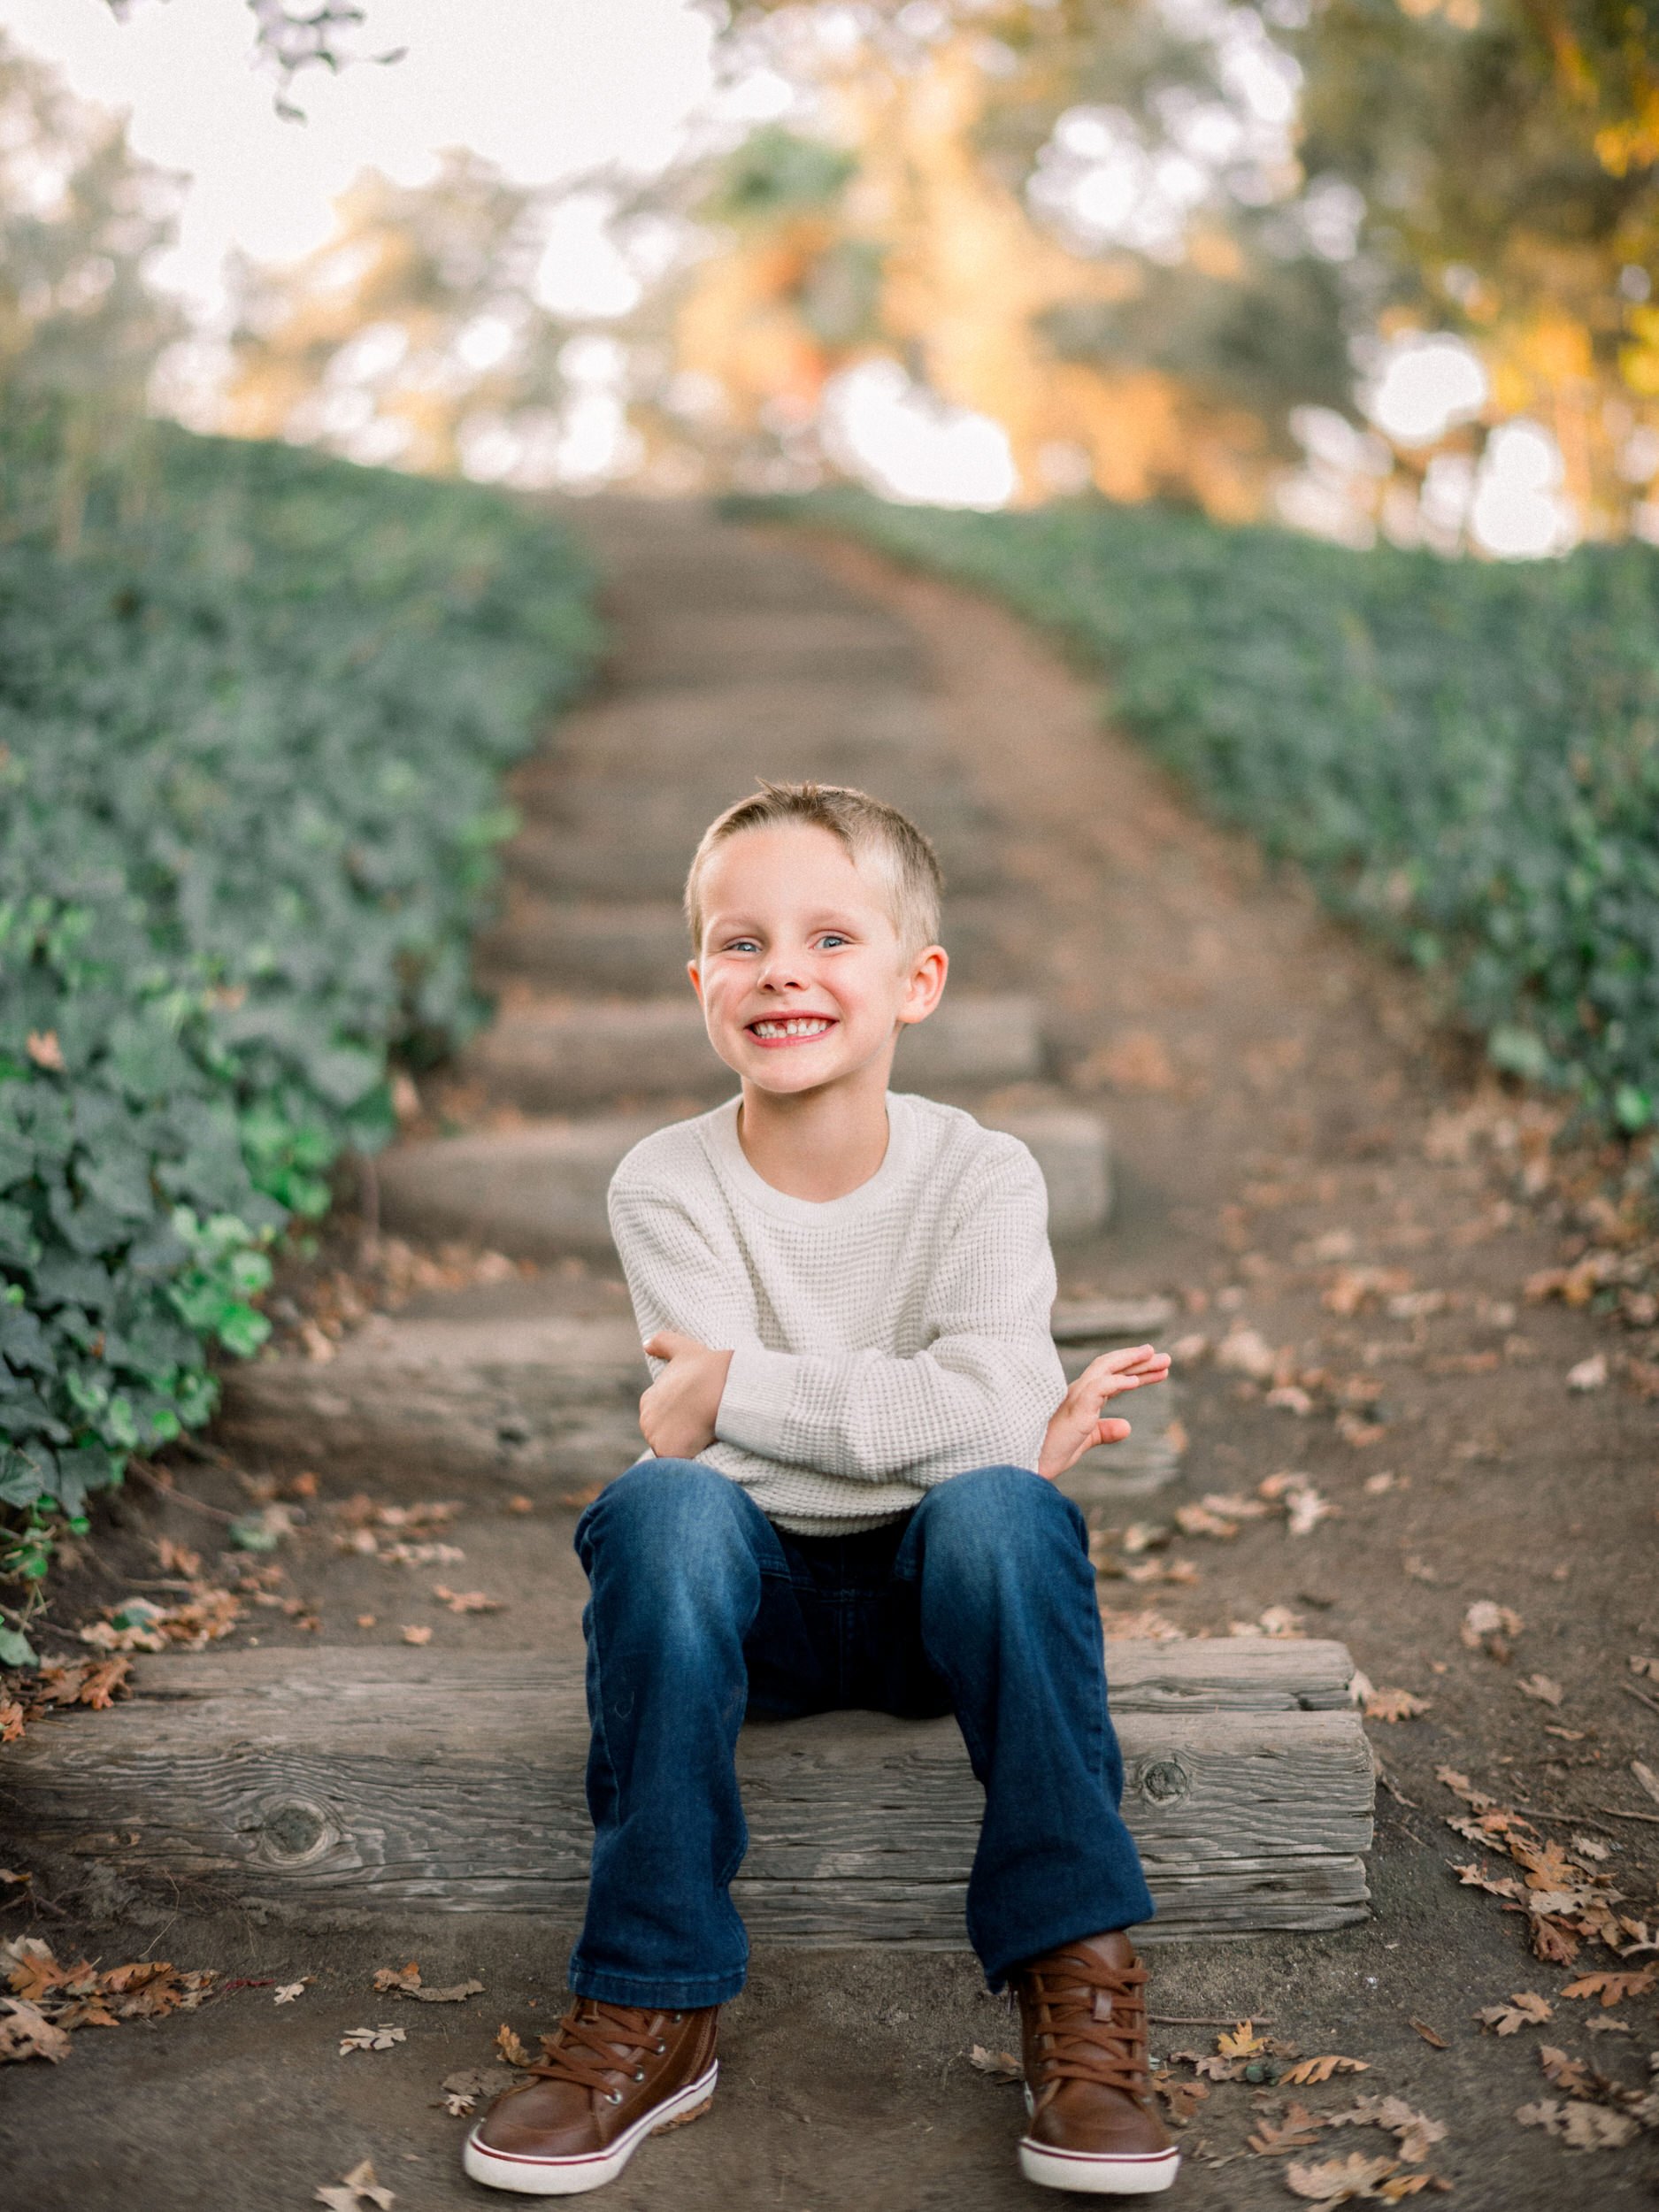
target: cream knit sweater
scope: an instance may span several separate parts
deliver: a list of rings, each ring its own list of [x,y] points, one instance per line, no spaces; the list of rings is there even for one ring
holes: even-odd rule
[[[888,1148],[877,1173],[852,1193],[824,1203],[774,1190],[747,1161],[736,1132],[738,1100],[651,1134],[625,1157],[610,1185],[610,1218],[643,1340],[668,1327],[734,1354],[717,1417],[717,1440],[701,1456],[744,1486],[776,1524],[802,1534],[841,1533],[875,1526],[915,1506],[929,1486],[983,1464],[1034,1466],[1045,1428],[1066,1386],[1049,1328],[1056,1279],[1046,1233],[1046,1189],[1033,1157],[1016,1137],[982,1128],[967,1112],[915,1095],[888,1093]]]

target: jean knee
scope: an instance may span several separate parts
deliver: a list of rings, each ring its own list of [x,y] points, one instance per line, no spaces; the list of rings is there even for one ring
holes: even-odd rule
[[[741,1521],[743,1500],[727,1478],[703,1463],[657,1458],[639,1462],[605,1487],[585,1511],[574,1533],[574,1545],[591,1579],[599,1563],[625,1563],[627,1578],[635,1591],[664,1581],[679,1590],[726,1579],[750,1559]]]
[[[931,1488],[914,1516],[925,1555],[934,1566],[971,1574],[1000,1571],[1029,1558],[1087,1546],[1087,1525],[1079,1508],[1053,1485],[1031,1471],[1008,1465],[981,1468],[949,1479]]]

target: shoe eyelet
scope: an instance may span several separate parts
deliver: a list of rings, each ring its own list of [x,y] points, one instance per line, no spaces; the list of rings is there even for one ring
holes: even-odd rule
[[[646,2078],[644,2069],[634,2070],[632,2078],[635,2083],[642,2083]]]
[[[660,2040],[653,2047],[655,2055],[665,2055],[668,2047],[665,2042]]]
[[[673,2024],[680,2024],[683,2020],[683,2011],[675,2011],[671,2014],[671,2019]]]
[[[622,2093],[618,2091],[613,2091],[607,2093],[607,2101],[613,2106],[618,2105],[622,2101]]]

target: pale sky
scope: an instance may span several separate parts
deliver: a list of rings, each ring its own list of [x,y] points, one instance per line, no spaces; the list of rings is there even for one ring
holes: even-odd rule
[[[273,112],[274,76],[254,64],[252,17],[241,0],[136,0],[123,25],[102,0],[0,0],[0,24],[23,49],[54,64],[76,94],[128,114],[134,150],[160,166],[192,175],[177,251],[155,273],[210,313],[219,302],[223,254],[235,243],[260,260],[285,260],[318,246],[332,230],[331,202],[366,165],[411,184],[433,175],[436,149],[467,145],[525,183],[555,182],[610,162],[649,174],[672,157],[690,117],[708,109],[713,92],[710,22],[687,0],[365,0],[368,25],[358,35],[365,51],[407,46],[406,58],[387,67],[364,64],[332,79],[321,69],[302,73],[296,95],[310,120],[285,123]]]

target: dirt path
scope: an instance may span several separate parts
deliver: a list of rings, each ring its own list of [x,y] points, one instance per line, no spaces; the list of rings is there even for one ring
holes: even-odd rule
[[[1577,2182],[1612,2206],[1652,2200],[1659,2136],[1583,2154],[1514,2121],[1514,2108],[1551,2096],[1541,2047],[1634,2088],[1659,2038],[1659,1989],[1605,2008],[1559,1995],[1574,1973],[1615,1962],[1591,1941],[1571,1968],[1532,1956],[1521,1917],[1448,1870],[1454,1859],[1514,1877],[1523,1869],[1443,1824],[1470,1811],[1435,1775],[1447,1765],[1617,1885],[1627,1916],[1659,1923],[1659,1821],[1630,1763],[1659,1767],[1659,1683],[1627,1663],[1659,1651],[1659,1423],[1632,1387],[1568,1388],[1569,1371],[1617,1346],[1614,1321],[1523,1295],[1526,1282],[1591,1240],[1587,1201],[1555,1183],[1540,1120],[1471,1080],[1400,980],[1186,809],[1138,753],[1099,727],[1094,692],[1047,647],[995,609],[856,552],[602,504],[588,518],[611,568],[618,652],[610,686],[525,773],[512,907],[483,952],[503,991],[503,1025],[463,1069],[425,1086],[406,1156],[444,1126],[490,1141],[468,1201],[481,1228],[434,1257],[432,1190],[388,1161],[382,1202],[410,1243],[361,1272],[345,1216],[313,1268],[296,1271],[275,1391],[224,1433],[296,1521],[244,1635],[269,1644],[393,1642],[426,1628],[432,1650],[574,1650],[582,1590],[568,1537],[581,1495],[627,1429],[622,1386],[560,1474],[494,1397],[443,1426],[419,1390],[477,1341],[522,1341],[525,1372],[559,1330],[627,1331],[621,1288],[601,1249],[537,1247],[501,1162],[561,1111],[641,1108],[636,1064],[579,1065],[563,1017],[677,988],[673,878],[706,815],[762,769],[856,779],[914,808],[946,848],[960,993],[1039,995],[1046,1057],[1007,1079],[958,1064],[953,1093],[1001,1116],[1099,1108],[1110,1125],[1117,1203],[1108,1228],[1064,1243],[1063,1294],[1164,1294],[1176,1302],[1186,1452],[1169,1486],[1095,1510],[1109,1621],[1130,1632],[1220,1633],[1250,1622],[1343,1640],[1373,1684],[1427,1699],[1423,1716],[1371,1732],[1386,1766],[1368,1925],[1157,1951],[1153,2006],[1166,2016],[1261,2019],[1303,2055],[1344,2054],[1370,2070],[1311,2088],[1217,2081],[1192,2119],[1178,2202],[1217,2212],[1291,2203],[1284,2159],[1247,2151],[1245,2137],[1298,2095],[1318,2118],[1367,2093],[1399,2096],[1447,2129],[1425,2162],[1469,2208],[1541,2208]],[[103,1870],[42,1865],[36,1933],[111,1962],[144,1951],[256,1979],[317,1978],[296,2004],[250,1987],[188,2016],[77,2039],[70,2062],[0,2076],[0,2157],[31,2208],[297,2207],[368,2154],[404,2212],[485,2200],[461,2178],[438,2085],[453,2069],[488,2063],[498,2020],[527,2034],[558,2005],[569,1932],[524,1920],[429,1916],[311,1932],[180,1893],[163,1912]],[[721,2098],[709,2121],[651,2147],[605,2198],[619,2206],[996,2208],[1043,2201],[1012,2170],[1018,2097],[965,2062],[1014,2033],[965,1956],[865,1950],[760,1954],[751,1990],[729,2011]],[[380,1337],[427,1331],[400,1453],[325,1463],[300,1443],[307,1391],[349,1402]],[[218,1540],[200,1509],[132,1495],[64,1590],[88,1611],[155,1569],[154,1540]],[[373,1969],[415,1956],[430,1984],[478,1976],[487,1993],[449,2008],[373,1995]],[[1520,1989],[1545,1996],[1555,2017],[1499,2039],[1471,2016]],[[180,1482],[222,1513],[250,1508],[233,1467],[180,1463]],[[1394,2152],[1390,2138],[1354,2126],[1290,2154],[1315,2160]],[[340,2057],[337,2032],[386,2018],[407,2030],[395,2050]],[[353,1310],[388,1275],[415,1287],[387,1323]],[[1519,1617],[1471,1648],[1459,1630],[1480,1601]],[[1161,2026],[1160,2050],[1214,2052],[1216,2026]],[[430,1498],[465,1501],[452,1517],[386,1518]],[[454,1612],[436,1584],[500,1608]]]

